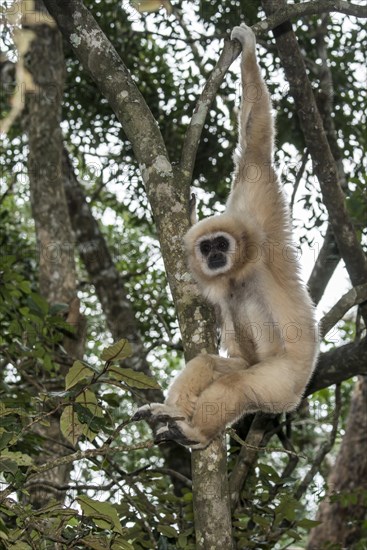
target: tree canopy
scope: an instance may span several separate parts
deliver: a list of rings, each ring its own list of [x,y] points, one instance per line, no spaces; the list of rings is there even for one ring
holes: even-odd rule
[[[0,546],[6,549],[81,548],[249,548],[347,548],[362,550],[367,543],[366,328],[367,311],[366,210],[366,8],[361,1],[314,0],[289,4],[284,0],[206,2],[85,0],[37,0],[33,2],[4,1],[1,68],[1,118],[2,139],[0,210],[1,223],[0,314]],[[230,30],[242,21],[251,26],[257,36],[260,65],[271,93],[277,122],[275,160],[290,206],[305,281],[316,304],[323,338],[318,366],[299,410],[283,417],[260,414],[247,416],[204,451],[191,453],[175,444],[153,445],[152,433],[156,427],[130,421],[138,404],[163,400],[168,383],[186,361],[204,349],[215,352],[218,344],[213,312],[191,284],[181,241],[190,224],[190,203],[194,192],[200,218],[221,211],[230,186],[240,95],[238,62],[239,44],[229,41]]]

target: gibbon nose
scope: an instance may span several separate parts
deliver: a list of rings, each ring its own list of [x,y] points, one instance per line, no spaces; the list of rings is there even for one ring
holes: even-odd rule
[[[221,253],[213,253],[215,254],[211,254],[208,260],[208,265],[210,269],[218,269],[226,265],[227,261],[225,255]]]

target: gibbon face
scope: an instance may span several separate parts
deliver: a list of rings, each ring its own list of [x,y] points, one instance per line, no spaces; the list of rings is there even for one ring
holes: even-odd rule
[[[195,255],[197,260],[202,263],[202,269],[205,274],[209,276],[215,276],[227,272],[232,268],[237,247],[238,246],[236,240],[230,235],[223,231],[220,231],[208,234],[205,234],[196,241],[195,246]]]
[[[254,259],[254,252],[257,254],[255,241],[251,232],[244,224],[225,215],[216,216],[200,222],[194,225],[188,232],[185,238],[185,243],[190,264],[190,268],[198,278],[212,279],[219,278],[224,275],[235,276],[243,271],[245,267]]]

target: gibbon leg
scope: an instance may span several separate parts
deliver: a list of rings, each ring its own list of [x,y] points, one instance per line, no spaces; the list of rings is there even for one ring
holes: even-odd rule
[[[207,354],[203,354],[196,357],[187,364],[185,368],[173,382],[169,390],[165,405],[179,410],[183,412],[186,419],[190,420],[192,417],[196,408],[197,400],[204,390],[220,377],[230,372],[237,370],[243,370],[245,367],[245,362],[242,358],[232,359],[228,359],[213,355]]]
[[[301,398],[305,383],[299,380],[296,387],[294,373],[297,367],[293,358],[283,356],[270,359],[256,365],[244,371],[235,372],[222,376],[207,388],[200,396],[197,402],[195,411],[191,422],[190,437],[200,442],[204,447],[228,425],[232,424],[241,416],[261,410],[270,413],[279,413],[292,410],[297,406]],[[198,444],[195,448],[201,448]]]
[[[304,372],[304,362],[294,357],[283,355],[266,360],[245,370],[236,370],[238,363],[235,364],[233,371],[228,374],[221,375],[201,393],[196,402],[196,406],[191,421],[171,417],[167,424],[157,431],[157,442],[167,441],[172,439],[185,446],[189,446],[193,449],[201,449],[206,447],[210,441],[222,432],[226,426],[232,424],[243,415],[255,412],[260,410],[271,413],[279,413],[295,409],[300,402],[304,388],[308,378],[308,371]],[[232,359],[225,360],[217,358],[230,363]]]
[[[206,354],[202,354],[189,361],[181,373],[173,381],[168,391],[168,395],[165,401],[165,405],[179,410],[184,413],[185,418],[189,420],[192,416],[199,396],[216,378],[216,374],[214,370],[215,362],[213,356]]]
[[[187,364],[183,370],[173,381],[168,391],[168,395],[164,403],[150,403],[139,408],[134,415],[133,420],[138,420],[152,416],[161,421],[167,420],[171,418],[190,419],[193,413],[197,399],[201,392],[215,379],[215,375],[214,371],[215,361],[211,355],[204,354],[198,356],[189,362]]]
[[[133,416],[133,420],[145,419],[152,417],[165,425],[157,431],[156,443],[174,439],[185,446],[200,442],[191,437],[190,421],[194,413],[199,396],[216,380],[229,372],[237,370],[242,370],[247,366],[242,358],[234,359],[229,359],[207,354],[202,354],[191,360],[173,382],[169,389],[167,398],[164,403],[153,403],[140,407]]]

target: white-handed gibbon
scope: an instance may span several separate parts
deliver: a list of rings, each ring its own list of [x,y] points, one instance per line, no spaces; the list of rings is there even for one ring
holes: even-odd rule
[[[292,242],[288,209],[272,163],[274,133],[269,93],[261,75],[256,58],[256,41],[252,30],[244,24],[233,29],[231,37],[242,44],[242,97],[239,121],[239,143],[234,157],[235,165],[232,187],[224,214],[211,217],[193,225],[185,237],[189,267],[203,294],[218,309],[221,326],[221,348],[226,351],[227,357],[202,353],[189,362],[170,387],[164,404],[154,403],[141,407],[134,416],[135,420],[152,417],[162,424],[156,435],[156,442],[174,440],[183,445],[198,449],[206,447],[210,441],[244,414],[259,411],[278,413],[295,409],[299,403],[314,368],[317,355],[318,340],[313,306],[306,290],[300,279],[299,268]]]

